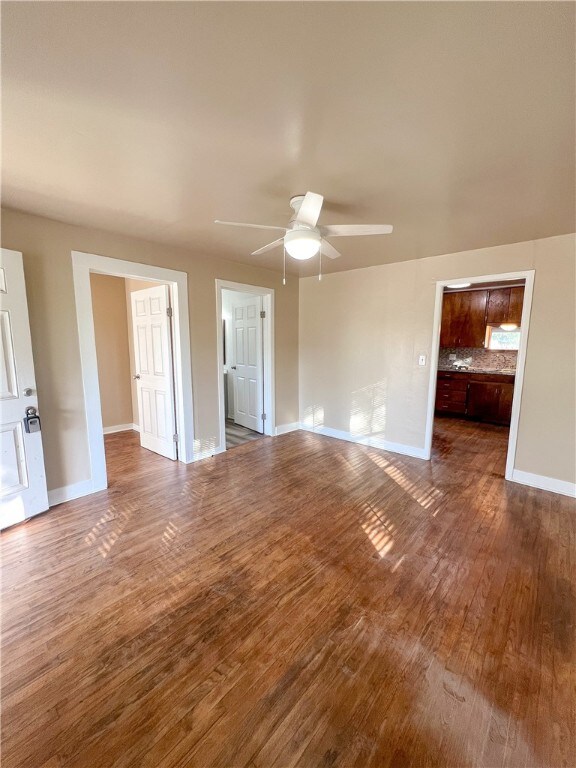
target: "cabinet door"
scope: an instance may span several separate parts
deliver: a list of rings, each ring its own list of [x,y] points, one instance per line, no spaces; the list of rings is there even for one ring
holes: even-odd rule
[[[514,390],[514,385],[505,383],[500,385],[501,389],[499,402],[498,423],[505,425],[510,425],[511,418],[513,394]]]
[[[464,291],[444,294],[442,318],[440,346],[445,348],[456,347],[483,347],[485,342],[486,324],[485,320],[487,296],[487,291]]]
[[[520,326],[523,305],[524,293],[524,287],[515,287],[510,289],[510,298],[508,314],[506,322],[510,323],[514,323]]]
[[[470,381],[467,404],[467,415],[478,420],[493,421],[499,419],[500,397],[500,384],[485,382]]]
[[[499,325],[508,322],[513,322],[508,320],[511,288],[505,288],[503,289],[495,289],[489,291],[486,319],[488,324]]]
[[[500,383],[471,381],[469,386],[467,404],[467,415],[478,420],[505,425],[510,425],[514,385],[510,383]]]
[[[487,291],[477,290],[477,291],[462,292],[462,303],[461,307],[462,315],[462,322],[460,330],[458,346],[479,348],[484,346],[485,342],[486,328],[486,317]]]
[[[442,316],[440,342],[440,346],[444,348],[450,348],[458,346],[458,341],[460,330],[460,316],[461,294],[457,293],[447,293],[443,295]]]

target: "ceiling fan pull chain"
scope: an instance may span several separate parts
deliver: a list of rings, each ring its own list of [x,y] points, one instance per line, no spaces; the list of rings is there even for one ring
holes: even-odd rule
[[[283,250],[283,285],[286,285],[286,249],[284,245]]]
[[[321,281],[322,279],[322,251],[320,247],[319,256],[319,271],[318,280]]]

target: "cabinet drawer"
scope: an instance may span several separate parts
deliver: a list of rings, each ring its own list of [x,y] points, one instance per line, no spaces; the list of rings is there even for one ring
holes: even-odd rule
[[[438,379],[437,386],[437,391],[441,392],[448,391],[452,392],[461,391],[466,391],[468,383],[468,381],[464,379]]]
[[[439,412],[453,413],[466,414],[466,402],[457,403],[459,402],[439,402],[437,399],[436,404],[436,410]]]
[[[437,391],[436,397],[437,401],[450,402],[466,402],[467,396],[467,392],[465,388],[464,390],[446,391],[441,390]]]

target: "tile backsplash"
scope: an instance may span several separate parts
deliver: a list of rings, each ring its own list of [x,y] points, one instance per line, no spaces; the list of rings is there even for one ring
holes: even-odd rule
[[[502,369],[516,369],[517,354],[517,350],[487,350],[483,348],[440,348],[438,368],[452,368],[459,364],[474,368],[501,370]],[[456,360],[450,360],[448,356],[455,353]]]

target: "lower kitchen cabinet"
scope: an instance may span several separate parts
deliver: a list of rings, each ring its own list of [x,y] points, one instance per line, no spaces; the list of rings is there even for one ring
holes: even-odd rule
[[[467,415],[472,419],[506,425],[510,424],[514,385],[509,383],[486,382],[471,380],[469,384],[467,402]]]
[[[436,402],[436,413],[449,415],[466,417],[474,420],[506,425],[510,424],[514,383],[514,376],[499,374],[484,374],[461,372],[452,372],[438,371]]]

